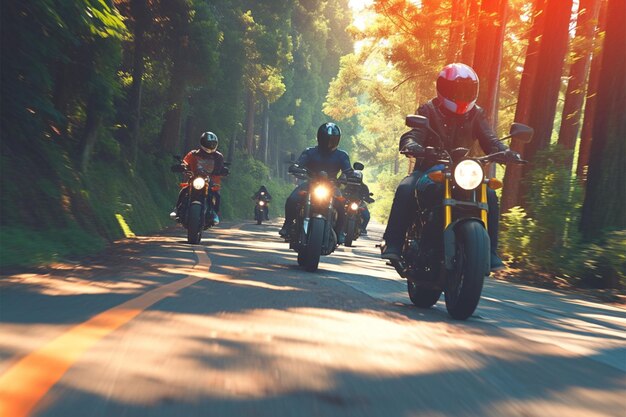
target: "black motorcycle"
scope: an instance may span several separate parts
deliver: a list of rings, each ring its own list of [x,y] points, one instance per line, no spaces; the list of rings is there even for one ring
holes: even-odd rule
[[[329,255],[337,248],[337,236],[333,227],[336,221],[337,215],[333,205],[335,197],[336,180],[328,177],[325,171],[315,174],[295,165],[290,168],[290,173],[299,179],[310,181],[308,191],[303,191],[304,203],[299,205],[295,225],[287,239],[290,244],[290,248],[298,253],[297,261],[299,265],[304,267],[306,271],[313,272],[317,270],[321,255]]]
[[[466,148],[459,148],[447,153],[440,141],[440,148],[427,147],[421,155],[410,155],[421,158],[428,158],[434,163],[443,165],[443,169],[429,173],[428,177],[434,182],[443,184],[444,190],[443,200],[433,207],[423,208],[419,206],[411,226],[407,232],[401,261],[391,261],[399,275],[407,279],[409,297],[414,305],[424,308],[433,306],[444,292],[447,311],[453,318],[463,320],[473,314],[480,299],[484,278],[490,274],[490,241],[487,232],[487,186],[495,190],[503,185],[497,178],[487,178],[485,167],[488,163],[527,163],[503,151],[482,157],[468,157]],[[533,133],[532,128],[515,122],[511,127],[510,135],[500,140],[512,137],[523,142],[529,142]],[[411,115],[406,117],[406,123],[409,127],[427,129],[441,141],[437,133],[430,128],[428,119],[422,116]]]
[[[261,225],[263,221],[267,219],[266,214],[269,207],[269,198],[265,192],[260,192],[256,200],[255,208],[254,209],[255,219],[258,225]]]
[[[344,229],[345,235],[345,240],[344,245],[348,247],[352,246],[354,241],[360,237],[362,220],[362,213],[366,208],[365,203],[371,203],[376,201],[370,197],[374,194],[370,193],[365,194],[363,185],[362,176],[353,176],[339,181],[344,185],[342,192],[345,202],[344,208],[346,217]],[[355,163],[355,170],[359,171],[363,169],[363,164]]]
[[[206,230],[215,225],[213,219],[213,211],[216,195],[221,186],[213,181],[213,175],[226,176],[230,172],[226,166],[219,172],[208,173],[204,170],[196,174],[189,170],[188,166],[178,157],[174,157],[180,162],[171,167],[172,172],[183,173],[186,179],[185,182],[180,183],[180,187],[188,190],[185,197],[182,201],[181,206],[177,208],[178,216],[177,221],[183,225],[187,230],[187,241],[191,244],[199,244],[201,240],[203,230]]]

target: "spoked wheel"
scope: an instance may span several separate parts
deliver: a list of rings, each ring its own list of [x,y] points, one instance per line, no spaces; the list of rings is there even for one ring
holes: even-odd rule
[[[199,244],[201,240],[202,230],[203,225],[202,222],[203,221],[201,213],[202,208],[200,204],[192,204],[189,209],[188,216],[187,239],[188,243],[193,244]]]
[[[456,252],[455,256],[456,262],[455,269],[448,277],[445,292],[445,300],[448,313],[456,320],[465,320],[474,313],[480,299],[485,275],[489,272],[489,262],[490,244],[488,235],[484,227],[476,221],[468,221],[457,226],[456,235]]]
[[[436,304],[440,297],[442,291],[433,289],[423,288],[418,287],[413,280],[409,279],[407,281],[407,288],[408,294],[413,304],[418,307],[423,308],[429,308]]]

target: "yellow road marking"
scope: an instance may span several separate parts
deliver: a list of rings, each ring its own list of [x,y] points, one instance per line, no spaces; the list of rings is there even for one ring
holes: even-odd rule
[[[23,358],[0,376],[0,417],[27,417],[35,406],[81,356],[100,340],[128,322],[154,304],[203,279],[202,274],[187,270],[191,274],[184,278],[157,288],[97,315],[85,322],[74,327]],[[204,250],[196,251],[200,265],[210,267],[210,261]]]

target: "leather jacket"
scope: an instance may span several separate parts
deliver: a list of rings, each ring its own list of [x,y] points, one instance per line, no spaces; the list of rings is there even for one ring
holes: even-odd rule
[[[442,139],[444,148],[449,151],[461,147],[470,149],[476,139],[485,154],[490,154],[495,152],[507,150],[509,148],[498,140],[497,136],[487,121],[483,109],[476,105],[464,115],[456,115],[441,107],[438,99],[434,98],[417,108],[417,114],[427,117],[431,127]],[[399,149],[402,150],[413,142],[424,148],[430,146],[437,148],[441,147],[440,143],[436,137],[426,130],[420,129],[411,129],[400,137]],[[418,159],[414,169],[423,171],[433,166],[434,162]]]

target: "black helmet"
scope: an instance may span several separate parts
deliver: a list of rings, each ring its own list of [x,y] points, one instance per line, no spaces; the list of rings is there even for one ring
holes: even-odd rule
[[[215,152],[218,146],[218,139],[216,135],[212,132],[206,132],[201,135],[200,144],[201,149],[207,153],[211,153]]]
[[[322,124],[319,128],[317,134],[318,147],[321,151],[330,152],[334,151],[338,146],[341,136],[341,132],[338,126],[334,123],[328,122],[329,123]]]

